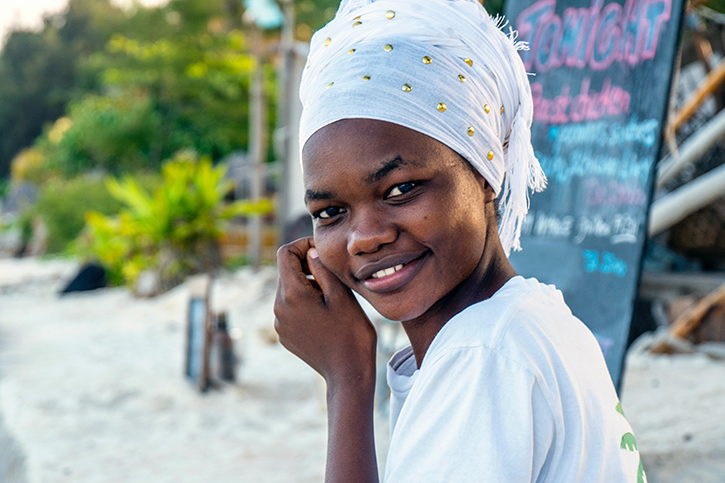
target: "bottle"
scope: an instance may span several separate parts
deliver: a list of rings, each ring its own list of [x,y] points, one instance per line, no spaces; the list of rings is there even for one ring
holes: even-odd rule
[[[238,361],[234,349],[234,342],[228,331],[227,320],[227,316],[226,312],[219,312],[217,319],[217,325],[215,333],[215,343],[219,359],[218,361],[220,370],[218,375],[221,380],[228,382],[236,382],[236,367]]]

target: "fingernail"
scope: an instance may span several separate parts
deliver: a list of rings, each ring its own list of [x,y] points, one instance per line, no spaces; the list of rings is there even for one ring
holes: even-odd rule
[[[318,257],[318,253],[316,249],[315,248],[311,248],[308,252],[309,255],[311,259],[317,259]]]

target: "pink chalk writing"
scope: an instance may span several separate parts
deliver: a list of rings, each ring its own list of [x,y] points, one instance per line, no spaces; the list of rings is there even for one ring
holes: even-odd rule
[[[614,62],[625,62],[632,66],[655,57],[660,33],[671,15],[672,0],[626,0],[623,6],[614,2],[604,5],[604,0],[592,0],[589,8],[566,8],[560,16],[555,13],[556,0],[539,0],[517,16],[516,25],[521,40],[529,42],[530,50],[521,52],[526,68],[541,72],[563,66],[579,68],[589,67],[594,70],[604,70]]]
[[[562,85],[561,94],[549,99],[543,97],[543,84],[536,82],[531,84],[534,107],[534,120],[551,124],[564,124],[570,122],[580,122],[597,120],[607,116],[614,116],[629,113],[630,94],[619,86],[612,86],[611,79],[607,78],[603,81],[602,88],[598,93],[590,89],[590,78],[583,78],[579,94],[572,97],[570,85]]]
[[[646,196],[642,188],[637,185],[633,185],[629,186],[615,180],[604,181],[593,178],[585,181],[584,186],[584,195],[586,200],[586,204],[590,206],[599,206],[603,205],[612,206],[632,205],[639,206],[646,204]]]

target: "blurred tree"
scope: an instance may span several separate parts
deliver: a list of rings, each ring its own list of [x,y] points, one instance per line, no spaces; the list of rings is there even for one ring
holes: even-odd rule
[[[255,62],[248,54],[242,28],[243,0],[172,0],[160,7],[146,8],[136,4],[124,11],[107,0],[69,0],[68,10],[47,17],[41,32],[13,32],[0,55],[0,179],[9,172],[11,160],[17,156],[20,163],[32,161],[32,176],[41,179],[51,174],[73,176],[86,169],[100,168],[115,173],[140,168],[155,167],[178,150],[190,148],[216,159],[247,146],[249,73]],[[297,17],[296,36],[304,41],[334,16],[340,0],[295,0]],[[273,68],[265,66],[268,93],[275,92]],[[59,138],[56,120],[66,116],[68,129]],[[20,151],[31,146],[35,148],[31,157]],[[273,127],[275,109],[271,104],[269,122]]]
[[[340,2],[339,0],[295,0],[295,14],[296,20],[295,35],[298,41],[309,41],[313,33],[317,30],[322,27],[334,17]]]
[[[340,4],[340,0],[295,0],[295,14],[296,18],[295,37],[301,41],[309,41],[313,33],[317,30],[322,27],[333,18]],[[503,12],[504,0],[486,0],[482,2],[489,13],[494,16]],[[724,2],[725,0],[714,0]]]
[[[18,31],[11,33],[0,56],[0,134],[0,178],[8,173],[10,161],[19,151],[28,146],[41,133],[44,124],[62,115],[66,104],[78,87],[79,66],[88,55],[103,49],[113,30],[117,30],[125,18],[121,10],[111,5],[108,0],[70,0],[66,13],[45,17],[43,31],[37,32]]]
[[[242,149],[247,145],[247,109],[249,74],[254,66],[254,60],[248,55],[243,34],[238,30],[227,31],[224,24],[224,17],[210,17],[201,31],[180,32],[169,38],[146,42],[119,35],[113,37],[105,54],[96,56],[94,61],[104,68],[102,80],[107,93],[125,92],[148,97],[159,119],[160,125],[149,151],[149,164],[156,165],[180,149],[193,148],[201,155],[207,155],[217,159],[235,150]],[[170,10],[168,15],[180,13],[170,17],[184,23],[184,16],[177,10]],[[199,0],[179,0],[169,5],[199,3]]]
[[[172,0],[162,8],[141,8],[128,12],[117,32],[110,35],[102,50],[87,56],[77,64],[76,94],[73,100],[63,99],[52,113],[41,117],[43,122],[51,115],[67,114],[44,130],[34,143],[33,157],[24,151],[17,155],[18,168],[13,173],[31,173],[24,179],[38,181],[55,176],[72,177],[84,171],[98,169],[115,174],[149,168],[158,169],[162,160],[185,148],[216,159],[247,146],[247,109],[249,74],[256,61],[248,55],[243,33],[232,26],[241,22],[238,11],[233,8],[238,0]],[[77,49],[88,49],[95,45],[96,37],[90,36],[65,40],[77,44]],[[71,21],[78,25],[74,30],[83,30],[84,20],[91,23],[93,18],[69,15],[65,26]],[[92,4],[108,0],[73,0]],[[273,72],[268,71],[268,80],[273,82]],[[39,63],[48,66],[47,59]]]

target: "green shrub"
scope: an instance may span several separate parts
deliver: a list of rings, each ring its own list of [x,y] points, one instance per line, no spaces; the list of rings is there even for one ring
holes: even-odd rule
[[[8,179],[6,179],[0,178],[0,200],[6,196],[9,191],[10,185],[10,183]]]
[[[43,187],[38,199],[37,203],[30,213],[31,217],[38,216],[42,219],[48,229],[48,238],[47,253],[53,254],[65,251],[71,242],[78,237],[85,224],[85,214],[92,210],[106,215],[117,214],[121,209],[123,204],[111,195],[106,187],[104,179],[93,176],[82,176],[66,181],[62,181],[57,179],[49,181]],[[158,175],[146,174],[139,177],[139,183],[144,186],[153,186],[158,184]]]
[[[224,178],[227,168],[223,165],[213,166],[210,159],[205,157],[197,161],[196,156],[187,152],[179,155],[163,167],[163,182],[150,194],[133,177],[126,177],[120,182],[111,178],[107,182],[108,191],[125,206],[118,216],[110,217],[93,211],[86,216],[87,228],[78,245],[79,252],[84,258],[96,260],[105,266],[113,281],[134,285],[141,271],[152,268],[157,270],[163,285],[168,287],[181,280],[188,274],[216,269],[222,265],[218,242],[226,231],[228,220],[233,217],[265,214],[273,210],[269,200],[223,202],[232,187],[231,181]]]

